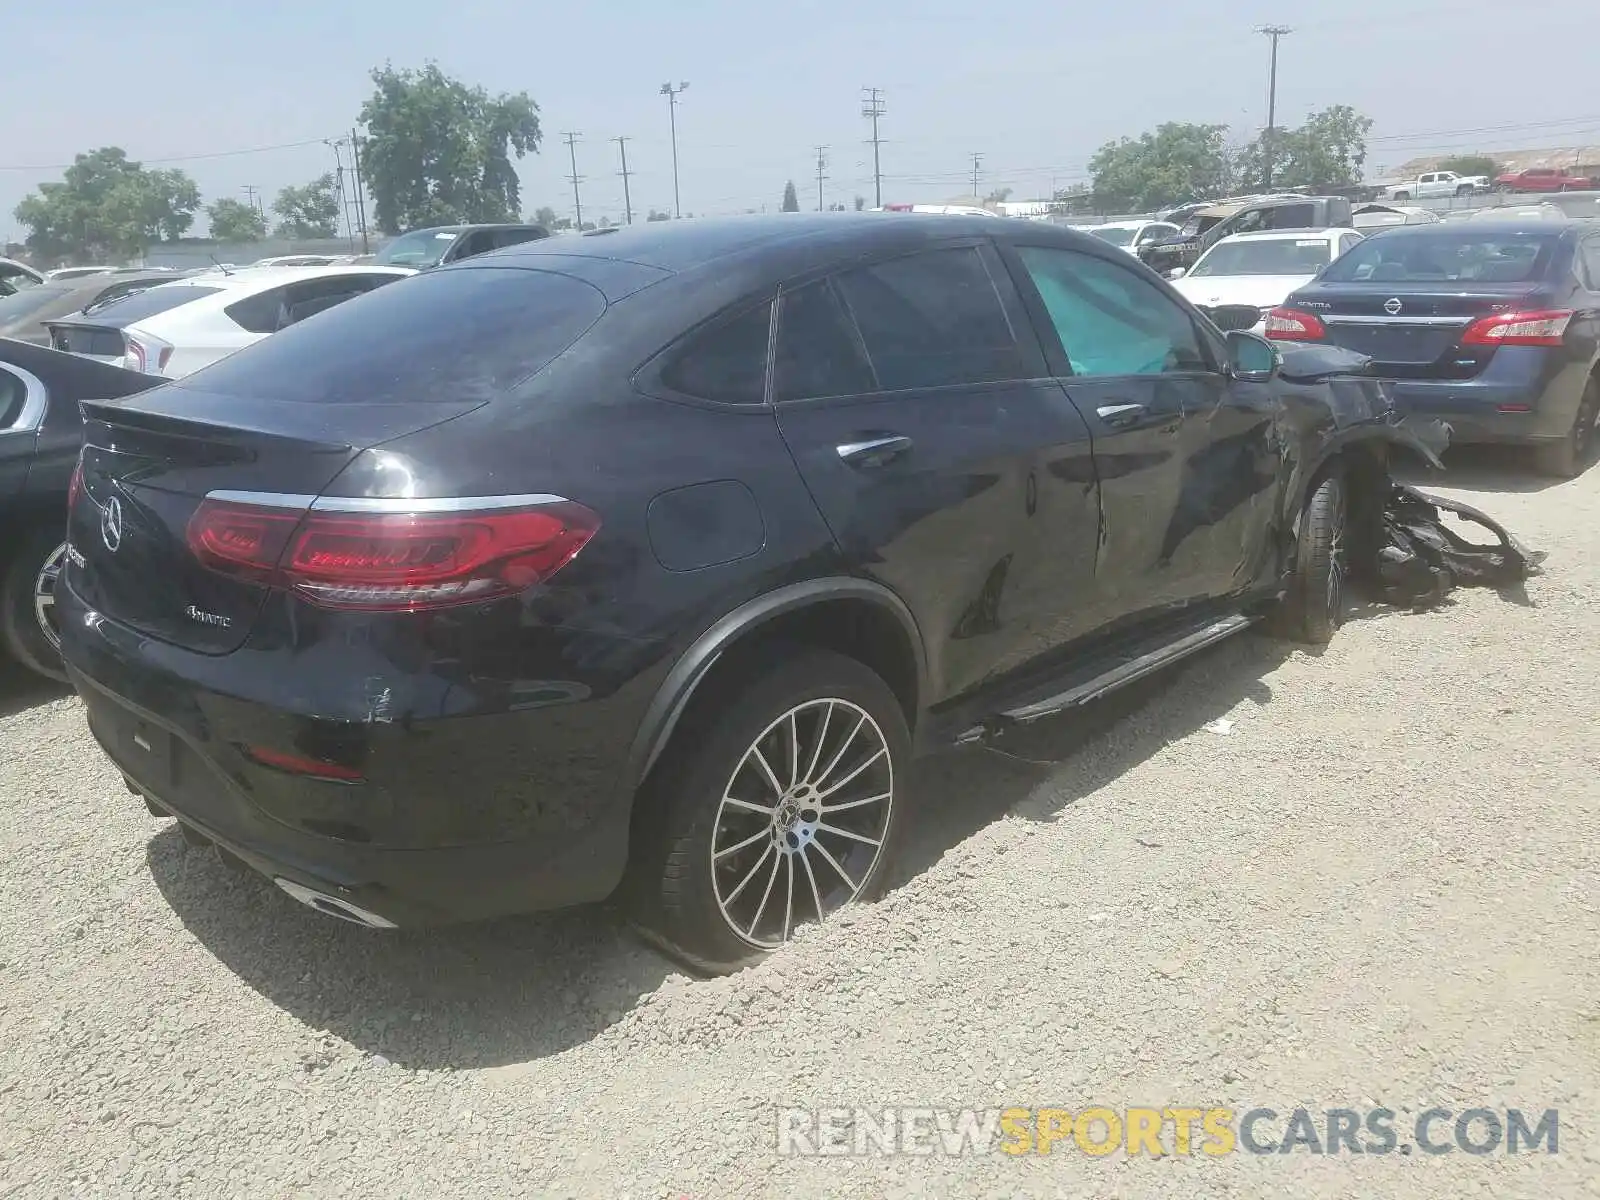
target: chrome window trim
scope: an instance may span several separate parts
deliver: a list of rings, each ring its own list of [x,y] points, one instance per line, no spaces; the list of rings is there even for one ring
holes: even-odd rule
[[[24,399],[17,417],[8,425],[0,428],[0,435],[36,433],[42,424],[48,408],[48,390],[42,380],[30,372],[9,363],[0,363],[0,370],[10,374],[24,384]]]

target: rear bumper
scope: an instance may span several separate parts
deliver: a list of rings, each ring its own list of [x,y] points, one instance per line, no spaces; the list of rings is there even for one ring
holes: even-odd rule
[[[616,783],[637,721],[628,717],[652,681],[642,678],[615,695],[517,711],[387,723],[327,722],[285,710],[281,694],[249,700],[203,676],[226,659],[181,652],[96,619],[67,587],[59,592],[68,675],[84,702],[91,732],[133,787],[156,805],[264,874],[360,907],[397,926],[438,925],[599,901],[614,891],[626,868],[631,799]],[[307,727],[335,725],[360,743],[370,782],[347,786],[266,770],[243,757],[239,739],[301,746]],[[296,690],[309,691],[314,666],[306,662]],[[267,692],[276,681],[254,675],[247,681]]]
[[[1547,350],[1508,346],[1497,351],[1481,377],[1456,381],[1401,379],[1389,382],[1397,410],[1406,415],[1446,420],[1452,428],[1452,443],[1535,444],[1563,439],[1572,430],[1587,378],[1586,365],[1554,361]]]

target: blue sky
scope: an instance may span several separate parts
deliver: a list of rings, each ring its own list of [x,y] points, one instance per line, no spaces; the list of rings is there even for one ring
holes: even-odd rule
[[[202,0],[59,0],[51,5],[7,4],[0,25],[7,67],[0,74],[0,235],[23,233],[10,214],[18,201],[80,151],[114,143],[145,162],[337,137],[349,128],[370,87],[366,71],[387,58],[404,67],[435,58],[447,72],[495,91],[527,90],[542,107],[543,150],[520,163],[526,210],[545,204],[570,214],[572,196],[563,130],[577,131],[585,217],[622,214],[615,135],[628,135],[635,211],[672,204],[666,80],[691,82],[678,113],[684,209],[701,214],[777,206],[786,180],[795,180],[805,207],[815,205],[815,145],[829,145],[828,201],[871,194],[871,161],[858,93],[865,83],[884,88],[888,112],[882,123],[885,201],[946,199],[970,190],[971,153],[982,154],[980,187],[1012,186],[1018,199],[1081,179],[1097,145],[1170,119],[1227,123],[1242,142],[1265,123],[1267,41],[1250,30],[1268,19],[1296,27],[1281,47],[1279,124],[1331,103],[1349,103],[1376,119],[1369,163],[1380,171],[1432,150],[1600,143],[1600,105],[1590,51],[1600,42],[1600,12],[1590,0],[1350,0],[1315,6],[1240,4],[1069,5],[1028,0],[993,6],[943,0],[881,0],[865,5],[707,0],[562,6],[490,0],[335,0],[241,4]],[[331,149],[315,146],[180,161],[209,200],[301,183],[334,166]]]

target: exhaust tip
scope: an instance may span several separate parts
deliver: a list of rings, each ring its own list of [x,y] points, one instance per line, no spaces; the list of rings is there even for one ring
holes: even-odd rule
[[[374,929],[392,929],[397,927],[394,922],[342,899],[328,895],[281,877],[276,877],[273,882],[288,895],[305,905],[325,915]]]

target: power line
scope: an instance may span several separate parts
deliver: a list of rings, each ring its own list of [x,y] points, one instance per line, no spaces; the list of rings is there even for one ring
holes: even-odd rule
[[[629,185],[629,177],[631,173],[628,169],[626,151],[626,142],[631,139],[625,136],[620,136],[610,139],[618,144],[621,158],[621,169],[619,173],[623,182],[625,209],[625,223],[629,225],[633,223]]]
[[[326,144],[327,138],[317,138],[304,141],[205,153],[136,159],[142,165],[156,165],[207,160],[279,151]],[[29,165],[0,165],[0,171],[21,172],[39,172],[65,170],[75,166],[75,162]]]
[[[827,146],[820,145],[816,146],[817,209],[818,213],[824,211],[824,180],[827,178],[824,173],[827,164],[826,155]]]
[[[573,187],[576,220],[575,225],[577,231],[582,232],[583,225],[579,185],[583,178],[577,174],[575,154],[575,143],[582,133],[574,132],[564,132],[560,135],[565,139],[568,146],[572,172],[568,177]]]
[[[862,115],[870,119],[872,124],[872,135],[870,142],[873,148],[873,165],[875,200],[875,207],[882,208],[880,148],[881,140],[879,136],[878,121],[886,113],[886,104],[883,98],[882,89],[875,87],[862,87]]]

